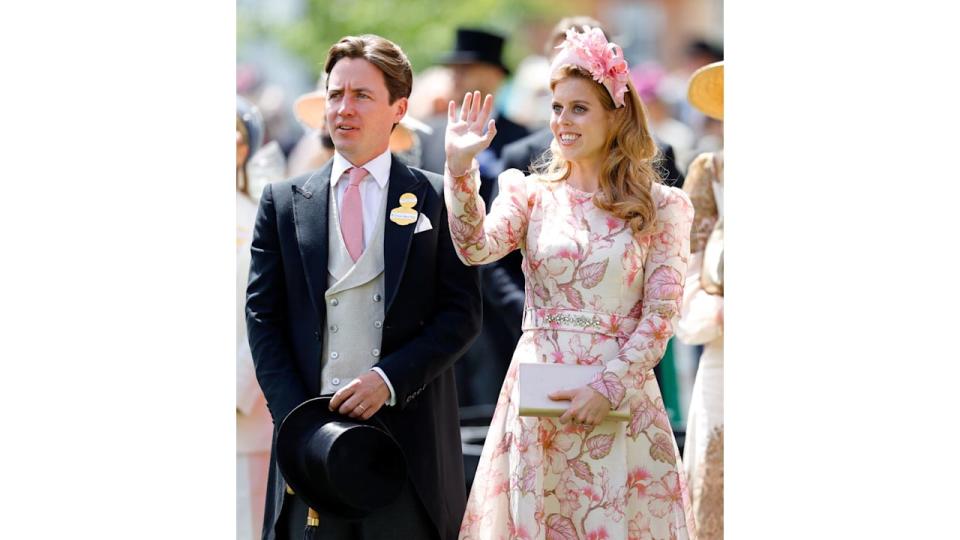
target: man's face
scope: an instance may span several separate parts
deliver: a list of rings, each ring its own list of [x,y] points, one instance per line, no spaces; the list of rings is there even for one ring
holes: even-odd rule
[[[503,71],[498,67],[484,63],[473,63],[471,64],[456,64],[451,66],[453,74],[453,99],[459,103],[463,100],[465,93],[480,90],[481,95],[494,94],[499,87],[504,77]]]
[[[392,126],[401,120],[407,110],[407,98],[399,98],[391,105],[383,73],[369,61],[361,58],[343,58],[336,63],[329,75],[327,86],[326,124],[336,149],[354,165],[362,165],[388,149]]]

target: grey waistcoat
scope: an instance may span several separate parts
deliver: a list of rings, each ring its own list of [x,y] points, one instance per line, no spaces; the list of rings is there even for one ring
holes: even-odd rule
[[[328,288],[325,294],[327,320],[324,330],[321,382],[321,392],[325,394],[336,392],[351,380],[369,369],[379,361],[384,313],[384,275],[383,234],[387,193],[382,198],[375,232],[358,261],[354,262],[348,252],[342,237],[335,193],[331,183],[328,214]]]

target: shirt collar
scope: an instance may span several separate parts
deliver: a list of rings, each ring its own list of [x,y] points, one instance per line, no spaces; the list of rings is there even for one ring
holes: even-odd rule
[[[385,186],[390,174],[392,160],[389,148],[381,154],[364,164],[359,165],[367,170],[369,174],[373,177],[381,189]],[[335,187],[345,171],[355,165],[351,163],[337,151],[334,152],[331,174],[331,185]]]

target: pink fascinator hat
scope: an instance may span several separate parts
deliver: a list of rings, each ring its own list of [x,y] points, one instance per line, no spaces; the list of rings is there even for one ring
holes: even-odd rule
[[[607,89],[617,108],[624,107],[624,97],[629,79],[629,70],[620,47],[613,43],[608,42],[600,29],[584,25],[582,33],[572,28],[567,30],[565,41],[556,48],[561,49],[551,64],[551,74],[564,65],[575,65],[588,71],[595,81],[601,84]]]

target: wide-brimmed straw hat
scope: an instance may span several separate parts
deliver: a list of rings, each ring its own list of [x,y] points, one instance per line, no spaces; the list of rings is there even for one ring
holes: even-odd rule
[[[720,61],[701,67],[691,77],[688,88],[688,99],[691,104],[706,115],[714,119],[723,120],[724,98],[724,62]]]
[[[321,89],[304,94],[298,97],[293,104],[293,108],[295,115],[300,122],[311,129],[318,129],[323,125],[325,110],[325,91]]]

